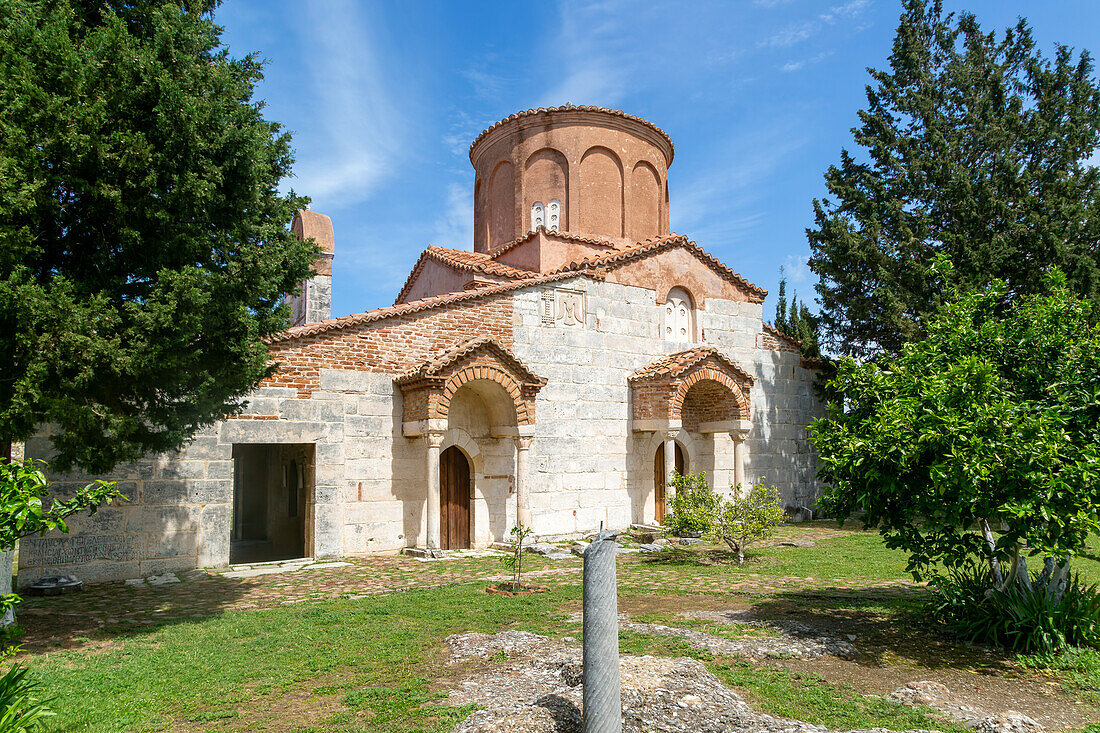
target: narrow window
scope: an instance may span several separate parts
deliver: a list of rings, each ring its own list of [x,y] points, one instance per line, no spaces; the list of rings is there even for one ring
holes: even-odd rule
[[[560,212],[561,206],[560,202],[556,200],[551,200],[547,209],[547,228],[552,231],[560,231]]]
[[[667,295],[662,314],[662,338],[666,340],[681,343],[689,343],[694,342],[694,316],[692,300],[690,294],[682,288],[677,287],[672,289]]]
[[[531,230],[533,231],[540,226],[546,226],[545,215],[545,207],[541,202],[537,202],[532,206],[531,215]]]

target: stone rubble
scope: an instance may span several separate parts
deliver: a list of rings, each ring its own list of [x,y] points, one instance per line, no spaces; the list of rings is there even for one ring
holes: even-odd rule
[[[575,646],[527,632],[509,631],[493,635],[472,633],[450,636],[447,641],[452,655],[449,664],[476,663],[475,669],[448,696],[447,704],[458,706],[472,704],[484,706],[456,725],[453,733],[578,733],[581,729],[581,649]],[[723,733],[734,731],[749,733],[827,733],[826,727],[759,714],[695,659],[621,656],[623,733]]]
[[[717,656],[737,656],[755,659],[770,658],[790,658],[813,659],[828,655],[836,656],[845,659],[853,659],[857,653],[856,648],[848,642],[822,634],[807,626],[784,621],[784,633],[774,637],[748,637],[741,639],[730,639],[695,630],[654,624],[625,621],[620,624],[620,628],[646,634],[680,637],[694,648],[708,651]]]
[[[927,706],[948,717],[958,721],[980,733],[1042,733],[1045,728],[1030,717],[1011,710],[997,716],[980,708],[956,701],[946,686],[934,681],[912,681],[888,695],[888,699],[910,706]]]
[[[585,550],[587,550],[589,543],[582,541],[577,541],[572,544],[570,549],[571,553],[576,556],[583,557]]]
[[[646,543],[640,545],[638,549],[642,553],[658,553],[662,552],[664,548],[660,545],[653,543]]]
[[[702,543],[702,539],[697,538],[680,537],[679,540],[679,544],[682,546],[688,546],[700,544]]]

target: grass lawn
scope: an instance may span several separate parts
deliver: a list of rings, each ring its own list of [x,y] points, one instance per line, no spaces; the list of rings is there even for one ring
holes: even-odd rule
[[[579,638],[579,625],[570,615],[580,604],[579,572],[542,577],[551,587],[547,593],[512,598],[486,594],[484,581],[364,598],[308,601],[262,610],[228,611],[202,618],[179,618],[139,628],[108,627],[85,638],[76,647],[26,654],[25,659],[55,697],[53,731],[247,730],[318,731],[448,731],[470,711],[438,705],[455,678],[443,662],[444,639],[451,633],[516,629]],[[648,594],[659,593],[673,612],[678,602],[710,596],[744,604],[773,603],[799,591],[798,580],[852,589],[856,597],[833,602],[832,611],[893,619],[900,628],[915,622],[912,599],[885,597],[862,600],[858,588],[906,579],[904,555],[884,549],[876,533],[850,532],[818,540],[814,548],[772,547],[761,549],[755,562],[741,566],[709,562],[712,550],[667,552],[658,558],[624,556],[620,562],[620,593],[624,604],[643,604]],[[761,711],[843,729],[863,728],[963,730],[924,712],[860,694],[842,684],[832,684],[815,675],[709,656],[677,638],[622,632],[622,652],[697,657],[729,685],[740,688]],[[760,628],[680,619],[676,625],[727,636],[768,634]],[[1086,688],[1095,682],[1081,665],[1044,671],[1062,684]],[[637,620],[668,624],[675,614],[664,609],[630,614]],[[498,560],[460,561],[482,566],[486,574],[500,573]],[[784,577],[792,582],[770,594],[769,587]],[[783,530],[796,535],[813,531],[809,527]],[[1100,574],[1100,563],[1091,562],[1088,572]]]

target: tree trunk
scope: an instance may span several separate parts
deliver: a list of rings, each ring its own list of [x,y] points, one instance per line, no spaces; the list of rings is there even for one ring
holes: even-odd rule
[[[4,552],[0,552],[0,595],[6,595],[12,593],[12,579],[13,571],[14,549]],[[9,609],[0,620],[0,629],[13,625],[15,621],[14,609]]]
[[[982,519],[981,524],[982,532],[989,551],[989,559],[992,578],[996,588],[1000,589],[1004,589],[1004,579],[999,560],[996,555],[996,544],[987,520]]]
[[[10,461],[12,457],[12,450],[13,444],[11,440],[0,438],[0,459],[5,459]]]

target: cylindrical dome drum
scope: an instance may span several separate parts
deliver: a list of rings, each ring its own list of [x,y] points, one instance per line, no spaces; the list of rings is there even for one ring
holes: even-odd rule
[[[569,106],[523,111],[502,120],[480,134],[470,147],[470,159],[476,171],[475,183],[474,250],[486,253],[542,225],[547,229],[602,238],[622,243],[640,241],[669,233],[667,171],[674,154],[672,141],[660,128],[640,118],[618,111],[594,107]]]

